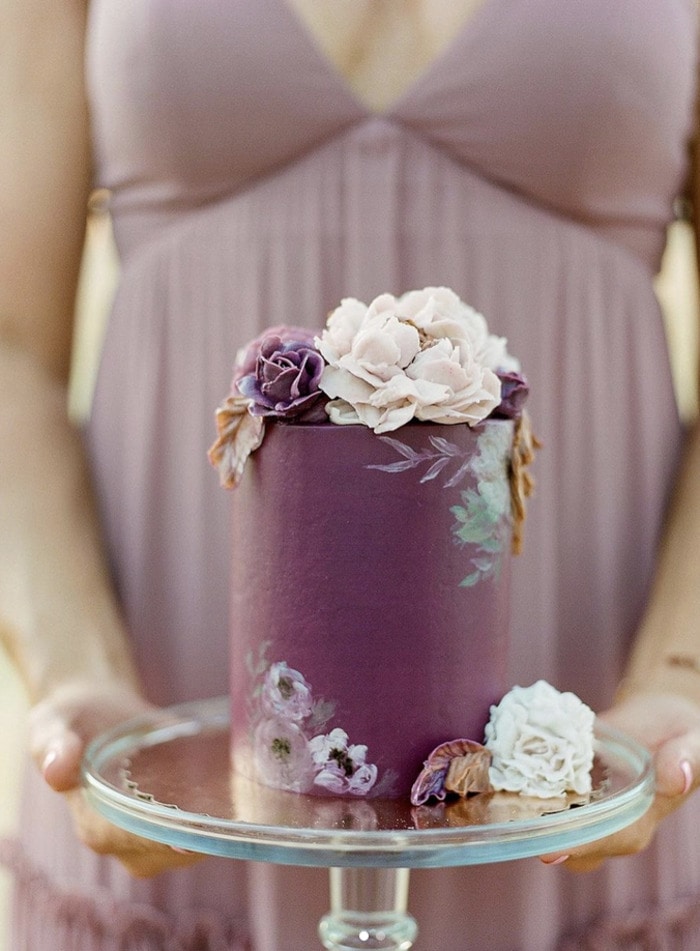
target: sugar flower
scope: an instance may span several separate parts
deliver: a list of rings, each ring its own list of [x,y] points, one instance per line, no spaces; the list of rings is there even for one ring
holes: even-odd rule
[[[250,400],[249,409],[252,416],[273,416],[279,418],[290,418],[308,412],[322,395],[319,384],[324,364],[321,355],[306,342],[294,340],[284,341],[279,335],[271,334],[263,338],[254,371],[239,378],[235,384],[238,391]]]
[[[569,791],[581,794],[590,792],[593,757],[593,734],[594,712],[573,693],[561,693],[542,679],[528,688],[516,686],[491,711],[490,720],[485,729],[485,746],[493,756],[489,774],[493,789],[510,791],[543,798],[562,795]]]
[[[501,384],[495,370],[501,366],[513,367],[515,362],[507,355],[504,340],[489,334],[482,316],[461,302],[453,292],[445,288],[426,288],[397,299],[389,294],[379,295],[368,307],[353,299],[346,299],[332,314],[326,329],[315,341],[327,364],[320,381],[320,388],[332,399],[327,408],[331,421],[340,424],[363,423],[379,433],[395,430],[413,419],[444,424],[465,423],[475,425],[489,416],[501,403]]]
[[[262,334],[237,353],[230,395],[217,410],[218,438],[209,451],[209,459],[219,471],[221,484],[231,488],[239,483],[248,456],[263,442],[265,418],[297,423],[331,422],[338,425],[364,425],[379,434],[393,431],[414,420],[446,425],[465,423],[473,428],[488,418],[520,419],[528,388],[517,361],[508,352],[505,338],[490,334],[484,317],[446,287],[428,287],[396,297],[385,292],[367,304],[347,297],[331,312],[320,335],[302,327],[279,325]]]

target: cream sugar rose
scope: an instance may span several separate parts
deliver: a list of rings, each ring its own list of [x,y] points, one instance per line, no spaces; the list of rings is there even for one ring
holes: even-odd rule
[[[277,789],[320,796],[408,797],[414,786],[414,802],[445,796],[448,769],[477,778],[480,788],[515,788],[532,795],[535,776],[551,754],[553,789],[580,783],[585,754],[564,748],[569,739],[553,706],[546,739],[537,732],[541,722],[521,715],[522,708],[542,716],[544,687],[493,714],[486,745],[448,737],[483,737],[489,714],[505,691],[511,550],[519,547],[534,441],[523,409],[529,387],[504,339],[490,333],[484,317],[446,288],[425,288],[396,297],[384,293],[368,304],[347,298],[331,313],[321,333],[285,325],[270,329],[238,354],[230,394],[217,412],[218,439],[209,452],[223,485],[236,488],[232,500],[231,696],[233,765],[238,773]],[[541,784],[535,795],[559,795]]]

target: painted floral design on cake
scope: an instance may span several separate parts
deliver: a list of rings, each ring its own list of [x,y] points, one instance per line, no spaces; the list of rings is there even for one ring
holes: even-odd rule
[[[328,730],[336,706],[331,702],[314,698],[312,688],[301,672],[293,668],[285,661],[266,662],[263,649],[260,663],[254,666],[255,683],[252,693],[251,728],[251,747],[256,778],[271,787],[298,793],[317,792],[362,797],[373,791],[377,794],[378,767],[367,760],[368,750],[366,745],[352,743],[346,731],[337,725]],[[381,785],[382,791],[387,785],[386,780]]]
[[[469,588],[485,578],[498,578],[504,552],[509,544],[511,529],[511,493],[507,475],[512,443],[512,431],[503,425],[491,425],[483,423],[478,436],[476,453],[467,452],[445,438],[432,436],[429,439],[432,449],[417,450],[393,437],[379,437],[402,457],[394,463],[370,465],[366,467],[389,473],[397,473],[416,468],[425,470],[419,480],[421,484],[433,481],[443,474],[447,476],[442,486],[447,489],[456,489],[470,476],[473,484],[460,492],[460,503],[450,506],[455,519],[452,529],[455,543],[469,547],[475,552],[470,559],[470,571],[459,584]]]

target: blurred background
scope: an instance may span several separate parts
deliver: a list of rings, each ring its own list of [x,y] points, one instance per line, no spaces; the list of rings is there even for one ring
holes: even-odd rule
[[[106,196],[98,191],[92,198],[82,273],[78,297],[74,360],[75,370],[70,393],[70,410],[76,420],[83,419],[88,413],[106,315],[116,282],[118,267],[106,208]],[[697,413],[698,321],[699,305],[692,231],[686,223],[678,222],[671,227],[662,269],[657,281],[657,291],[664,312],[680,413],[688,421]],[[15,827],[19,800],[25,737],[23,725],[26,703],[21,687],[4,654],[0,651],[0,811],[0,837],[11,835]],[[7,915],[10,897],[10,877],[0,868],[0,951],[12,951],[7,935]]]

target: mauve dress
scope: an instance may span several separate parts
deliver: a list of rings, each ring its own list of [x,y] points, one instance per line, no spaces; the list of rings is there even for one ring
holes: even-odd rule
[[[222,694],[227,690],[228,497],[206,459],[216,405],[226,393],[236,348],[268,324],[318,325],[339,299],[445,283],[482,311],[520,357],[532,384],[531,414],[545,446],[536,461],[537,494],[530,507],[524,553],[514,565],[511,680],[525,684],[542,676],[600,709],[609,704],[646,596],[663,515],[682,443],[660,314],[652,288],[673,204],[686,176],[697,58],[695,0],[486,0],[445,51],[391,108],[376,116],[357,101],[283,0],[92,0],[87,64],[99,185],[108,186],[123,268],[87,435],[114,573],[149,698],[161,704]],[[328,908],[327,872],[216,859],[148,881],[133,881],[114,860],[95,856],[75,841],[61,798],[48,793],[29,770],[21,841],[3,848],[18,877],[13,951],[306,951],[317,946],[316,921]],[[419,921],[421,951],[552,951],[556,949],[696,949],[700,947],[700,796],[669,820],[645,854],[609,862],[596,873],[578,877],[532,860],[474,868],[413,871],[410,906]]]

